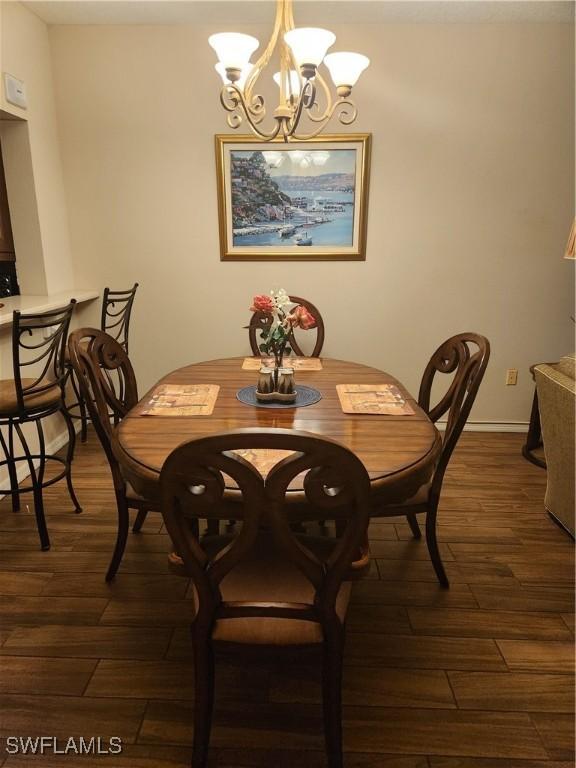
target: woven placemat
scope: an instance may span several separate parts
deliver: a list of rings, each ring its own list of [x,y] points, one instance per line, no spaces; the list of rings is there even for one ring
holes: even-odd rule
[[[212,414],[219,391],[219,385],[206,384],[190,385],[174,385],[165,384],[157,386],[151,396],[141,407],[140,415],[153,416],[181,417],[194,416],[206,416]]]
[[[322,362],[320,358],[290,356],[284,357],[283,366],[292,368],[296,371],[318,371],[322,370]],[[248,357],[243,360],[242,370],[258,370],[263,366],[274,368],[274,357]]]
[[[303,407],[315,404],[321,400],[322,396],[320,392],[314,388],[296,384],[296,401],[292,403],[273,402],[265,401],[258,401],[256,397],[256,386],[250,386],[240,389],[237,393],[237,397],[239,401],[252,406],[270,409],[281,409]]]
[[[411,405],[407,403],[402,393],[396,385],[384,383],[386,384],[338,384],[336,387],[342,411],[348,414],[366,414],[403,416],[414,415],[415,412]]]

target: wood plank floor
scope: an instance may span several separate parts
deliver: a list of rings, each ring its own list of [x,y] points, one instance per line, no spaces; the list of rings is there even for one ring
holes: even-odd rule
[[[543,512],[545,472],[521,458],[522,435],[464,433],[447,475],[439,519],[439,537],[451,586],[449,592],[439,589],[423,541],[413,541],[404,521],[376,521],[371,526],[373,562],[369,578],[355,585],[349,620],[344,685],[344,737],[347,768],[568,768],[573,765],[574,546]],[[2,743],[0,766],[148,768],[184,768],[190,759],[193,682],[189,636],[189,584],[168,572],[166,558],[170,545],[159,516],[151,513],[140,535],[130,535],[127,553],[115,583],[107,586],[102,579],[114,539],[115,511],[110,477],[104,457],[92,433],[87,444],[79,446],[75,467],[75,487],[85,511],[75,516],[62,483],[45,491],[52,550],[40,552],[32,512],[11,513],[9,500],[0,501],[0,736],[121,737],[123,755],[95,757],[7,755]],[[216,712],[210,764],[222,768],[321,768],[324,764],[319,676],[314,660],[297,663],[268,658],[239,666],[224,658],[218,665]]]

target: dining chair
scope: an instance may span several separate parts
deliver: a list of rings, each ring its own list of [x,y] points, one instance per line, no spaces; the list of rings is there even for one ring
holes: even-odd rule
[[[366,538],[369,515],[370,481],[362,462],[349,450],[336,442],[307,433],[275,428],[266,429],[248,428],[185,442],[168,455],[160,475],[162,514],[176,552],[170,559],[182,574],[192,579],[194,586],[192,632],[195,678],[194,728],[192,767],[203,768],[207,763],[214,695],[214,654],[217,649],[238,650],[273,648],[275,652],[316,648],[321,652],[324,729],[329,768],[342,768],[341,695],[342,661],[346,614],[350,593],[350,568]],[[346,522],[340,538],[315,538],[295,533],[290,524],[290,485],[297,477],[307,500],[323,517]],[[222,519],[228,515],[227,496],[230,492],[242,494],[243,521],[225,536],[198,538],[197,518]],[[247,450],[277,450],[290,452],[263,477],[241,454]],[[227,492],[226,484],[238,487]]]
[[[269,329],[272,320],[271,316],[263,312],[258,311],[253,313],[248,327],[249,333],[249,341],[253,355],[258,357],[262,354],[259,348],[261,332]],[[304,306],[316,319],[316,340],[312,352],[307,356],[311,357],[319,357],[323,347],[325,336],[324,322],[318,309],[309,301],[300,297],[290,295],[290,301],[294,304]],[[293,330],[289,338],[289,343],[294,353],[298,356],[306,356],[304,352],[298,343]]]
[[[419,389],[418,404],[427,414],[433,423],[437,423],[440,418],[447,415],[441,453],[430,482],[420,488],[414,496],[399,505],[377,505],[372,516],[381,517],[405,516],[415,539],[422,538],[417,518],[419,514],[425,515],[426,542],[435,572],[442,587],[448,588],[449,584],[438,547],[436,525],[438,506],[445,474],[449,461],[470,413],[489,360],[490,346],[488,339],[481,335],[473,333],[461,333],[446,340],[433,354],[424,372]],[[437,404],[432,407],[430,403],[433,384],[436,374],[453,374],[450,384]]]
[[[0,444],[5,457],[0,464],[8,469],[10,488],[1,492],[11,494],[13,512],[20,511],[20,493],[33,492],[35,516],[42,550],[51,549],[44,511],[43,489],[65,478],[70,496],[76,512],[82,511],[72,485],[71,470],[75,441],[75,431],[64,405],[65,361],[65,347],[70,322],[76,301],[73,299],[67,306],[47,312],[23,314],[17,310],[13,314],[12,337],[13,379],[0,380]],[[47,452],[42,420],[60,412],[64,418],[68,433],[68,448],[64,457]],[[18,468],[22,462],[26,463],[30,479],[30,485],[18,486]],[[34,425],[37,435],[37,448],[31,449],[24,430],[27,425]],[[46,475],[46,469],[55,463],[63,466],[54,473]],[[16,446],[15,434],[21,447]]]
[[[130,318],[136,293],[139,283],[135,283],[131,289],[114,291],[107,286],[104,290],[101,311],[100,329],[107,333],[123,347],[128,354]],[[77,382],[72,365],[67,358],[68,378],[76,399],[67,406],[71,418],[81,420],[81,441],[86,443],[89,417],[87,406]]]
[[[132,531],[139,532],[149,510],[159,509],[154,500],[139,496],[123,476],[114,451],[116,440],[112,421],[119,422],[138,401],[137,384],[133,368],[124,345],[104,331],[92,328],[82,328],[71,333],[68,342],[69,361],[72,366],[92,422],[107,458],[112,475],[118,513],[118,529],[115,547],[106,575],[106,581],[113,579],[116,574],[124,553],[129,529],[129,509],[138,510]]]

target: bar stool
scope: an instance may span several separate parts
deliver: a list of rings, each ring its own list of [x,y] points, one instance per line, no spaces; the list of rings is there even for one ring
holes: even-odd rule
[[[71,470],[75,441],[73,425],[64,405],[64,385],[66,377],[65,350],[71,316],[76,302],[72,300],[68,306],[50,312],[25,314],[15,311],[13,315],[12,349],[14,379],[0,380],[0,443],[5,459],[0,462],[0,467],[7,466],[11,489],[2,492],[11,493],[13,512],[20,511],[20,493],[33,492],[35,514],[42,551],[51,548],[44,514],[43,489],[66,477],[68,490],[76,512],[82,511],[72,487]],[[62,413],[68,430],[68,448],[65,457],[47,454],[42,420],[58,412]],[[27,424],[33,424],[37,432],[38,445],[37,452],[32,452],[22,429]],[[18,464],[26,462],[32,483],[23,487],[18,487]],[[46,466],[51,462],[62,464],[62,469],[46,478]],[[21,452],[16,452],[15,433],[21,446]]]
[[[103,294],[100,329],[109,335],[122,346],[126,353],[128,352],[129,327],[133,303],[138,286],[136,282],[132,288],[128,290],[113,291],[106,287]],[[87,426],[90,418],[81,388],[78,383],[77,378],[66,349],[66,382],[69,379],[76,401],[66,406],[69,416],[73,419],[81,419],[81,442],[86,442],[87,436]],[[115,419],[114,423],[117,423],[115,415],[111,414]],[[118,396],[123,397],[122,390]],[[124,385],[121,380],[120,386]]]

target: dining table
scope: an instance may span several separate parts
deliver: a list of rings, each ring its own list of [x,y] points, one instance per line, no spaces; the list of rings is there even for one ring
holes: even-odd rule
[[[177,446],[187,441],[246,428],[281,428],[301,431],[335,440],[349,449],[362,461],[370,477],[373,502],[373,516],[383,504],[398,504],[410,498],[431,479],[441,451],[441,438],[435,426],[403,384],[387,372],[359,363],[321,357],[318,370],[297,369],[296,384],[317,389],[322,397],[319,401],[305,407],[261,407],[246,404],[238,399],[238,390],[256,383],[259,371],[243,368],[245,358],[237,357],[194,363],[170,372],[148,391],[115,428],[114,451],[124,476],[138,494],[153,499],[158,498],[160,473],[165,460]],[[219,389],[212,413],[208,415],[147,415],[147,405],[160,385],[196,386],[201,385],[218,385]],[[343,413],[336,385],[383,385],[395,385],[412,412],[407,415]],[[286,497],[293,505],[295,519],[319,519],[323,515],[308,504],[297,478]],[[240,495],[233,486],[227,489],[234,518],[242,519]]]

